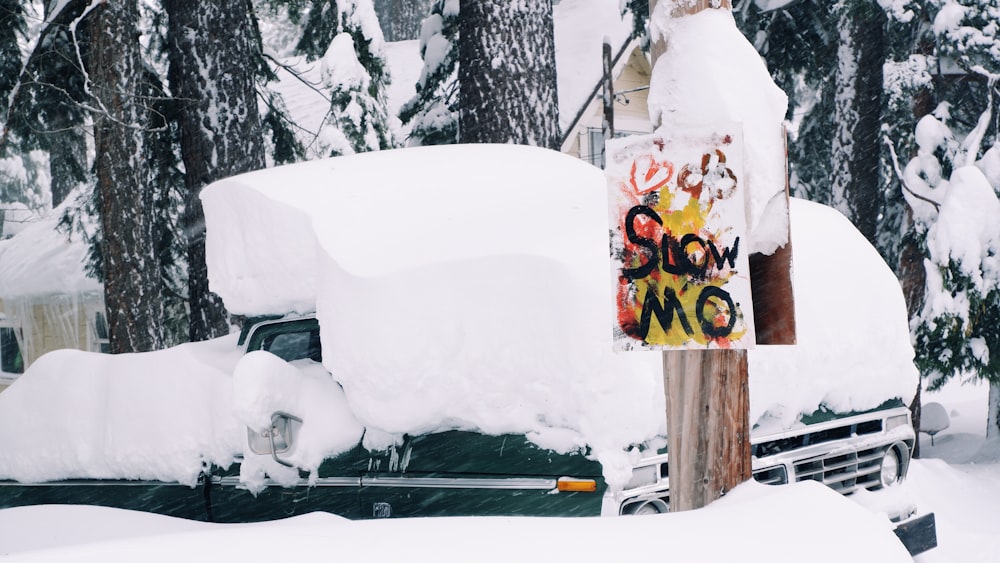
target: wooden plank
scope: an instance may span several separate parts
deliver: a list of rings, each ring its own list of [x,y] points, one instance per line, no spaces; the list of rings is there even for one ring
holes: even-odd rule
[[[794,297],[791,276],[792,244],[790,238],[788,243],[770,255],[751,254],[749,258],[757,345],[796,345],[796,326],[794,310]]]

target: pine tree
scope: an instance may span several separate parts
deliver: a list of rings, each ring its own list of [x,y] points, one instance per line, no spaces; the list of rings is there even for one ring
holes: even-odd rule
[[[16,75],[5,137],[9,145],[16,142],[22,158],[34,151],[44,151],[47,158],[49,185],[35,186],[35,190],[51,192],[51,200],[40,204],[45,207],[59,205],[73,189],[88,180],[88,165],[86,151],[86,111],[82,108],[86,97],[83,80],[82,59],[86,56],[88,31],[85,26],[72,25],[87,6],[81,1],[61,5],[61,12],[44,14],[49,23],[45,26],[21,76]],[[46,11],[52,6],[46,3]]]
[[[555,67],[555,54],[551,0],[523,0],[519,2],[508,2],[504,0],[480,0],[463,4],[459,17],[458,52],[458,69],[460,96],[459,113],[459,140],[464,143],[517,143],[559,149],[560,137]]]
[[[16,86],[21,68],[21,51],[17,40],[26,33],[24,13],[19,0],[0,0],[0,134],[0,198],[0,205],[21,201],[21,186],[17,179],[19,170],[23,168],[19,163],[15,165],[14,160],[20,161],[20,155],[12,150],[7,114],[9,96]],[[4,208],[0,206],[0,236],[2,236],[3,215]]]
[[[168,38],[170,65],[170,82],[177,106],[173,116],[179,121],[181,154],[184,160],[186,193],[182,223],[186,237],[188,272],[188,297],[190,309],[189,340],[198,341],[228,333],[228,317],[221,299],[209,291],[205,255],[205,234],[204,215],[199,197],[200,190],[213,180],[265,167],[261,124],[258,112],[255,84],[257,65],[246,62],[258,60],[260,51],[247,3],[194,3],[177,0],[163,0],[169,17]]]
[[[912,138],[918,149],[900,176],[914,220],[913,235],[923,247],[926,283],[919,314],[913,323],[917,364],[932,390],[954,377],[985,379],[991,383],[988,435],[1000,433],[1000,284],[1000,230],[994,216],[982,217],[983,207],[1000,214],[1000,174],[996,173],[1000,152],[993,116],[995,109],[995,77],[1000,70],[1000,38],[996,29],[1000,21],[1000,9],[994,1],[965,1],[962,6],[947,0],[930,0],[928,6],[926,33],[934,32],[935,55],[953,61],[963,72],[919,82],[924,99],[939,101],[933,114],[922,117]],[[945,226],[960,221],[967,233],[978,227],[976,240],[959,240]],[[915,62],[930,70],[931,64],[917,58]]]
[[[832,78],[836,70],[837,37],[829,31],[836,26],[831,3],[820,0],[805,0],[786,5],[776,10],[762,11],[755,1],[742,1],[733,10],[743,32],[765,59],[775,81],[789,97],[787,120],[792,126],[788,146],[791,190],[793,195],[822,203],[831,202],[830,181],[831,176],[834,91]]]
[[[306,0],[252,0],[248,16],[250,20],[255,43],[262,49],[256,58],[258,96],[264,110],[260,120],[266,137],[270,142],[266,143],[265,151],[268,163],[283,164],[296,162],[307,158],[306,148],[296,133],[300,128],[292,119],[282,96],[270,87],[270,83],[279,80],[275,67],[282,65],[274,58],[276,54],[289,52],[291,41],[297,41],[298,32]],[[276,35],[269,38],[275,45],[268,45],[265,53],[261,29],[262,25]],[[284,67],[288,71],[294,73],[295,69]]]
[[[389,79],[384,51],[384,41],[371,0],[312,0],[301,38],[296,49],[310,60],[323,59],[326,68],[323,87],[330,92],[331,108],[326,120],[325,130],[320,134],[320,142],[326,155],[336,155],[390,148],[395,145],[388,122],[386,91]]]
[[[416,96],[401,107],[400,118],[403,123],[411,126],[408,143],[412,145],[430,145],[453,144],[458,142],[458,127],[459,101],[457,48],[459,5],[458,0],[435,0],[430,15],[423,21],[420,38],[420,52],[424,65],[416,86]]]
[[[47,56],[40,64],[40,77],[43,82],[57,85],[59,92],[49,92],[49,104],[58,104],[49,108],[47,128],[40,131],[41,146],[48,151],[50,160],[51,198],[53,207],[58,206],[80,184],[87,180],[87,158],[85,114],[80,103],[84,98],[79,78],[81,73],[72,63],[79,60],[74,53],[77,42],[86,44],[85,28],[77,41],[61,26],[56,32],[50,35],[50,48],[45,51]],[[48,12],[52,5],[46,3],[46,15],[51,16]]]
[[[840,40],[837,52],[837,70],[835,74],[834,115],[835,130],[832,149],[831,204],[849,218],[859,230],[873,245],[877,243],[876,237],[882,202],[879,178],[880,131],[882,107],[882,76],[886,53],[884,39],[885,17],[880,7],[869,0],[838,0],[833,9],[837,22],[837,29]]]
[[[103,234],[101,253],[103,260],[105,303],[108,312],[110,347],[113,353],[147,351],[161,348],[164,341],[161,325],[163,310],[161,298],[162,286],[154,240],[153,195],[142,161],[146,148],[144,134],[149,128],[149,108],[142,102],[147,99],[143,86],[142,59],[140,54],[137,4],[134,0],[101,4],[94,7],[88,18],[91,41],[87,70],[90,91],[98,108],[94,125],[98,206]]]
[[[18,42],[18,38],[26,33],[26,27],[23,9],[20,0],[0,0],[0,112],[6,115],[8,97],[16,85],[21,68],[21,52]]]

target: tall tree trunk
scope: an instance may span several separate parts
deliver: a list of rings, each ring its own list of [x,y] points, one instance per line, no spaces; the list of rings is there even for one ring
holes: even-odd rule
[[[249,13],[250,3],[244,0],[230,0],[223,2],[190,2],[183,0],[165,0],[164,5],[169,17],[168,34],[171,88],[177,101],[187,193],[182,223],[187,237],[190,315],[190,340],[197,341],[225,334],[228,330],[228,317],[221,299],[209,291],[205,255],[205,224],[199,193],[205,185],[217,179],[265,167],[263,139],[255,92],[254,79],[259,50]]]
[[[881,125],[883,66],[885,59],[885,16],[883,10],[875,3],[868,0],[839,0],[835,7],[838,18],[838,30],[841,41],[838,50],[838,66],[836,74],[835,115],[834,121],[836,128],[833,146],[832,205],[846,215],[873,245],[877,245],[876,236],[882,201],[879,178],[880,132]]]
[[[431,0],[375,0],[374,4],[384,36],[385,41],[390,42],[419,39],[422,22],[430,13]]]
[[[98,4],[89,17],[91,48],[89,66],[92,92],[101,108],[94,118],[98,206],[103,234],[101,249],[103,261],[105,300],[108,312],[110,347],[112,353],[147,351],[162,348],[163,336],[159,324],[162,320],[161,282],[153,238],[152,193],[144,179],[144,129],[148,121],[147,109],[142,105],[142,62],[139,49],[138,11],[136,1],[121,1]]]
[[[1000,435],[1000,384],[991,383],[988,398],[988,421],[986,434],[987,438],[994,438]]]
[[[504,0],[478,0],[462,3],[459,19],[459,36],[458,43],[460,96],[459,141],[465,143],[509,143],[533,145],[558,149],[560,137],[556,81],[552,7],[551,0],[523,0],[519,2]]]

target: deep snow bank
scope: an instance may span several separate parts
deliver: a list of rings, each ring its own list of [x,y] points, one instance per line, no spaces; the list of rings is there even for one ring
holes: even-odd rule
[[[637,518],[532,518],[516,517],[428,518],[351,521],[319,512],[286,520],[256,524],[224,525],[178,521],[168,518],[93,507],[26,507],[0,511],[0,529],[10,532],[13,539],[7,547],[11,561],[70,561],[77,563],[119,561],[254,560],[312,559],[319,552],[334,560],[367,560],[389,539],[408,560],[448,562],[569,561],[596,562],[625,561],[651,554],[665,555],[670,560],[707,563],[796,561],[827,562],[858,561],[901,562],[912,561],[884,517],[870,512],[820,484],[810,482],[781,487],[747,483],[705,509]],[[94,539],[79,534],[80,530],[94,530]]]
[[[63,349],[44,355],[0,396],[0,478],[32,482],[70,478],[112,478],[175,481],[194,486],[206,462],[227,467],[241,450],[241,437],[246,433],[232,414],[232,371],[241,354],[233,336],[149,353],[111,355]]]
[[[751,420],[772,429],[788,429],[803,414],[811,413],[822,404],[837,412],[863,411],[877,407],[888,398],[899,397],[908,405],[916,390],[919,374],[914,364],[905,302],[897,279],[878,253],[844,216],[832,208],[804,200],[792,199],[790,220],[793,255],[793,277],[797,330],[797,346],[759,346],[749,354]]]

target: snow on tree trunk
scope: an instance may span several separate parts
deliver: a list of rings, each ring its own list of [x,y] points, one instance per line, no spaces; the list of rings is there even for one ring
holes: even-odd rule
[[[459,118],[459,140],[464,143],[511,143],[533,145],[558,149],[560,139],[556,85],[553,21],[551,0],[522,0],[516,3],[505,0],[478,0],[474,2],[463,2],[459,16],[458,63],[460,111]]]
[[[104,3],[96,6],[88,19],[91,37],[91,52],[88,66],[91,92],[100,108],[94,117],[98,206],[103,234],[101,249],[103,261],[105,300],[108,314],[110,347],[112,353],[147,351],[161,348],[163,343],[161,324],[163,319],[159,263],[154,246],[152,191],[147,184],[144,172],[144,128],[148,122],[147,108],[143,105],[142,62],[139,49],[138,11],[135,0]]]
[[[424,64],[419,78],[415,86],[416,94],[400,108],[399,116],[402,123],[411,125],[411,130],[407,143],[412,146],[423,145],[454,144],[458,141],[458,113],[459,102],[457,60],[457,45],[459,9],[458,0],[436,0],[431,8],[431,13],[422,23],[420,42],[420,54]]]
[[[193,342],[228,333],[228,317],[221,299],[209,291],[205,257],[205,230],[203,210],[198,196],[203,186],[217,179],[265,167],[265,154],[254,81],[258,50],[246,2],[189,2],[182,0],[165,0],[164,5],[169,16],[168,38],[170,61],[170,83],[178,105],[182,155],[185,168],[186,197],[182,221],[187,242],[190,315],[189,336]]]
[[[882,78],[884,58],[884,13],[876,4],[867,0],[840,0],[834,7],[840,41],[837,53],[838,65],[835,75],[835,131],[832,150],[831,204],[847,216],[872,244],[876,244],[876,239],[880,207],[879,170]]]

